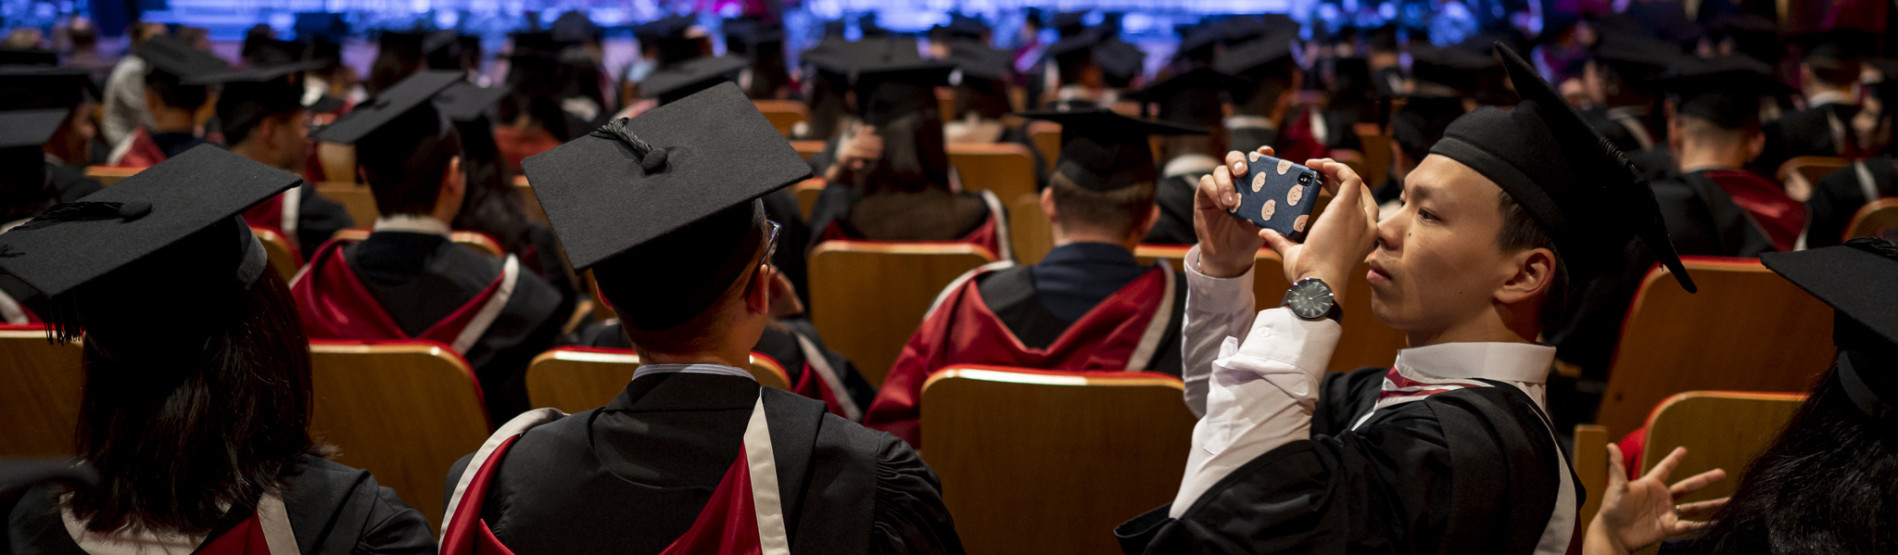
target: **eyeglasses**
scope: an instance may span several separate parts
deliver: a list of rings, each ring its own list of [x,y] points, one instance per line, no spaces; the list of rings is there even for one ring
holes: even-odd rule
[[[768,226],[766,240],[766,247],[757,265],[757,272],[762,273],[769,264],[775,253],[782,225],[774,221],[767,220]],[[755,281],[748,280],[745,292],[746,297],[751,294]]]

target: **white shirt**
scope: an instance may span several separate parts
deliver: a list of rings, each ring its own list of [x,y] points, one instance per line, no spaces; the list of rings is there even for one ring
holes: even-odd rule
[[[128,139],[137,129],[150,123],[144,100],[144,87],[143,80],[147,71],[146,63],[138,56],[129,54],[122,58],[109,74],[104,90],[102,126],[100,130],[106,143],[116,145]]]
[[[373,232],[401,232],[431,234],[446,237],[452,237],[452,230],[449,224],[431,216],[411,215],[392,215],[382,217],[375,221],[373,228]]]
[[[1195,428],[1187,469],[1169,515],[1177,518],[1214,484],[1256,457],[1291,442],[1310,438],[1311,419],[1319,394],[1318,388],[1343,329],[1330,319],[1312,321],[1299,318],[1283,307],[1253,313],[1255,303],[1251,273],[1221,280],[1197,271],[1200,253],[1196,245],[1185,259],[1188,288],[1182,344],[1186,403],[1201,419]],[[1420,382],[1466,381],[1479,378],[1501,381],[1518,387],[1541,407],[1546,396],[1543,383],[1556,350],[1549,346],[1515,343],[1456,343],[1401,350],[1394,366],[1402,376]],[[1422,396],[1391,398],[1380,408],[1423,398]],[[1369,414],[1354,417],[1361,423]]]
[[[1830,104],[1854,105],[1858,105],[1856,91],[1850,92],[1851,93],[1831,90],[1826,90],[1807,97],[1807,103],[1808,109],[1815,108]]]
[[[1252,128],[1273,130],[1277,128],[1268,118],[1260,116],[1229,116],[1224,121],[1224,126],[1229,129]]]

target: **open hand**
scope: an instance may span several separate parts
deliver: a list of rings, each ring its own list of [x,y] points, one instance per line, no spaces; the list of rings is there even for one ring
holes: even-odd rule
[[[1589,553],[1627,553],[1653,545],[1671,537],[1678,537],[1709,525],[1704,519],[1726,503],[1727,498],[1677,505],[1676,500],[1726,478],[1723,469],[1710,470],[1669,485],[1666,481],[1685,455],[1687,449],[1678,447],[1639,479],[1628,481],[1619,448],[1611,443],[1608,447],[1608,482],[1600,510],[1589,527]]]
[[[1209,276],[1221,278],[1237,277],[1250,270],[1263,241],[1259,236],[1259,228],[1248,221],[1231,216],[1241,202],[1233,183],[1248,173],[1246,152],[1232,151],[1226,155],[1225,164],[1215,169],[1213,173],[1201,178],[1195,195],[1194,226],[1200,250],[1199,271]],[[1270,146],[1258,149],[1260,153],[1271,155],[1273,150]]]

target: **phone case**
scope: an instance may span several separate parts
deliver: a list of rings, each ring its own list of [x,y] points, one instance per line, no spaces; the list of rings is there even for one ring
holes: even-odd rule
[[[1234,183],[1241,200],[1237,209],[1232,211],[1233,216],[1246,220],[1261,228],[1274,229],[1292,241],[1302,241],[1311,224],[1310,217],[1322,186],[1322,175],[1306,166],[1254,152],[1248,156],[1248,175]]]

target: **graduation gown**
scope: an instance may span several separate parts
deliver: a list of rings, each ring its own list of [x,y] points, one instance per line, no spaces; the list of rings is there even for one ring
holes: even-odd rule
[[[280,495],[298,553],[305,555],[400,554],[435,554],[437,547],[428,521],[365,471],[306,455],[291,469],[286,486]],[[60,487],[43,485],[27,490],[7,512],[6,543],[0,546],[0,552],[16,555],[84,555],[66,530],[57,503]],[[285,555],[269,551],[263,544],[257,514],[235,515],[222,527],[211,534],[198,552],[210,554]]]
[[[1161,216],[1143,240],[1143,244],[1190,245],[1197,243],[1196,231],[1193,226],[1194,202],[1200,177],[1211,172],[1221,162],[1209,156],[1190,155],[1178,157],[1167,162],[1156,185],[1156,202]]]
[[[1059,246],[1035,266],[1016,266],[1003,261],[973,270],[947,286],[901,351],[865,418],[865,424],[920,445],[919,415],[923,385],[934,372],[951,365],[981,364],[1064,371],[1154,371],[1180,376],[1179,321],[1186,290],[1178,273],[1162,264],[1142,269],[1126,250],[1116,245],[1082,243]],[[1118,257],[1103,251],[1118,250]]]
[[[1852,220],[1859,210],[1871,202],[1882,198],[1898,196],[1898,159],[1888,156],[1863,159],[1828,175],[1814,185],[1812,195],[1806,202],[1808,221],[1805,243],[1805,248],[1817,248],[1842,244]]]
[[[833,414],[857,422],[876,396],[876,389],[846,357],[827,348],[807,318],[775,320],[766,327],[752,351],[769,357],[787,372],[793,392],[823,401]],[[569,345],[624,350],[634,349],[619,320],[611,320],[578,331],[566,341]]]
[[[884,192],[866,196],[849,186],[833,184],[825,187],[813,207],[810,227],[814,232],[811,247],[826,240],[925,241],[963,242],[983,247],[1000,259],[1013,259],[1006,213],[999,200],[989,191],[966,191],[928,190],[917,192]]]
[[[530,272],[522,272],[516,256],[499,260],[431,233],[379,231],[357,244],[333,242],[322,247],[290,285],[310,339],[359,340],[433,339],[454,349],[468,361],[480,383],[490,417],[498,422],[527,409],[524,374],[533,357],[553,346],[567,318],[557,291]]]
[[[1569,472],[1559,476],[1549,471],[1561,458],[1542,413],[1522,391],[1501,382],[1474,379],[1481,384],[1431,394],[1421,400],[1383,408],[1353,429],[1354,421],[1381,399],[1387,368],[1366,368],[1347,374],[1327,373],[1313,417],[1310,439],[1292,442],[1259,456],[1227,475],[1176,518],[1168,518],[1170,504],[1122,524],[1115,532],[1126,553],[1477,553],[1534,554],[1556,507],[1561,480],[1574,480]]]
[[[314,186],[307,183],[294,190],[273,197],[245,211],[243,217],[248,225],[272,230],[287,239],[294,240],[297,254],[313,253],[340,230],[353,227],[355,221],[341,204],[318,195]]]
[[[962,549],[933,471],[902,441],[829,415],[821,403],[759,385],[747,377],[698,373],[665,373],[637,376],[611,404],[537,426],[518,436],[496,470],[476,513],[498,541],[517,554],[659,554],[691,528],[740,453],[744,431],[755,407],[763,403],[784,523],[791,553],[960,553]],[[451,496],[472,457],[465,457],[450,469],[448,490]]]
[[[1630,161],[1636,168],[1641,176],[1649,182],[1653,182],[1677,178],[1680,173],[1671,153],[1664,143],[1648,148],[1635,151],[1624,151]]]
[[[1786,114],[1764,125],[1765,147],[1756,161],[1756,170],[1769,175],[1775,173],[1780,165],[1794,157],[1803,156],[1856,157],[1857,152],[1849,132],[1852,120],[1859,106],[1839,103],[1829,103]]]

